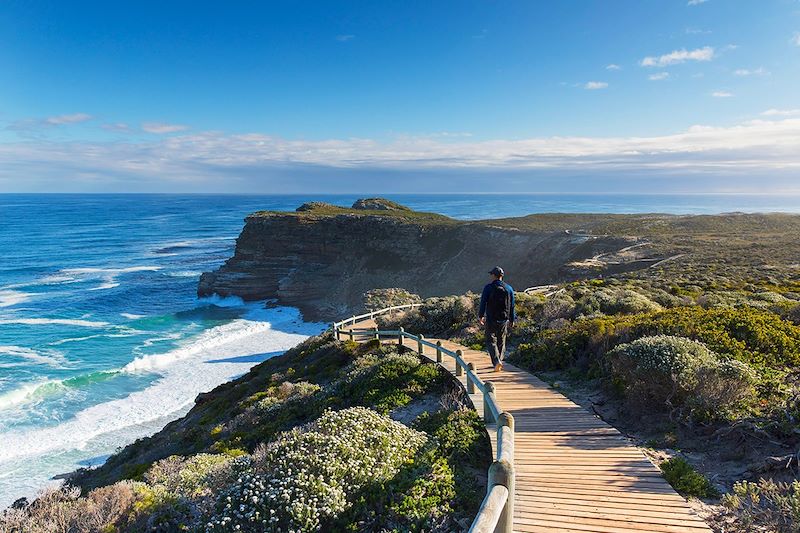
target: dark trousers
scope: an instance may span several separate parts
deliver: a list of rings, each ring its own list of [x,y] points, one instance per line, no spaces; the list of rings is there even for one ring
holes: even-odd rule
[[[508,322],[497,322],[486,320],[485,333],[487,347],[493,366],[501,363],[504,359],[506,345],[506,341],[508,329]]]

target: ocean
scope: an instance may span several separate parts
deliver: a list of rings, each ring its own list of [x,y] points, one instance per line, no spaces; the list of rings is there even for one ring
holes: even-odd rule
[[[204,195],[57,195],[0,194],[0,510],[22,496],[30,497],[59,474],[99,464],[119,447],[150,434],[187,412],[197,395],[246,372],[252,365],[281,353],[328,325],[306,322],[296,309],[230,298],[196,298],[199,273],[216,268],[233,253],[235,240],[248,213],[262,209],[292,210],[305,201],[320,200],[349,206],[359,195],[248,196]],[[800,196],[738,195],[489,195],[386,195],[413,208],[465,219],[514,216],[540,212],[694,213],[800,211]]]

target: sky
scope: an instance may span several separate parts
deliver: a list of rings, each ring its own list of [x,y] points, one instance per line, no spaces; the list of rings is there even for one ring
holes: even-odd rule
[[[393,192],[719,192],[800,193],[800,0],[517,0],[291,1],[47,2],[5,0],[0,7],[0,192],[218,192],[222,193]]]

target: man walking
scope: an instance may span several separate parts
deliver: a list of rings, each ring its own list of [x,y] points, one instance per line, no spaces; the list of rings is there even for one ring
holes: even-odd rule
[[[479,322],[485,326],[485,334],[487,346],[495,372],[499,372],[502,368],[505,353],[506,337],[515,320],[514,299],[514,292],[512,287],[503,281],[504,273],[503,269],[495,266],[489,273],[492,277],[492,281],[484,287],[481,298],[479,312]]]

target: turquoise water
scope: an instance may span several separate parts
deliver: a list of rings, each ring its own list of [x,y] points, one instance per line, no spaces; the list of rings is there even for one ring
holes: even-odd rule
[[[0,509],[20,496],[31,496],[55,475],[83,466],[100,464],[116,448],[154,432],[189,410],[196,395],[247,371],[253,364],[282,352],[309,335],[319,332],[325,325],[305,322],[295,308],[265,306],[265,301],[246,304],[234,298],[197,300],[195,293],[199,273],[215,268],[231,255],[245,215],[259,209],[293,209],[306,200],[322,200],[347,205],[357,197],[351,196],[0,195]],[[427,196],[389,195],[412,207],[465,219],[520,215],[544,211],[713,213],[727,211],[800,211],[800,197],[784,196],[693,195],[689,196],[549,195]]]

